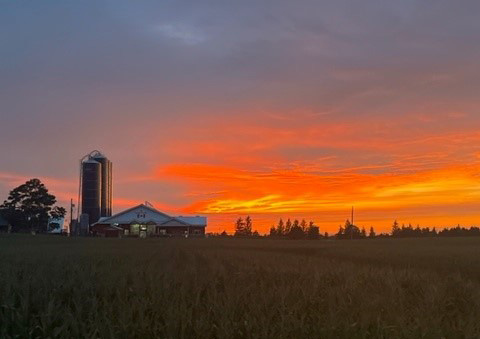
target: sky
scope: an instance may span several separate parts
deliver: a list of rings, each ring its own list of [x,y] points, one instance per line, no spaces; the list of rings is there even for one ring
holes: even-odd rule
[[[264,233],[280,218],[314,220],[323,232],[333,233],[349,217],[351,206],[355,206],[357,225],[388,232],[395,218],[401,223],[441,228],[458,224],[466,226],[480,225],[480,43],[480,2],[473,0],[383,0],[215,1],[211,0],[137,1],[130,0],[42,1],[0,0],[0,200],[4,200],[11,189],[32,177],[40,178],[65,208],[78,193],[78,159],[96,148],[111,158],[114,168],[114,209],[115,213],[144,201],[171,215],[207,215],[209,232],[232,231],[236,217],[252,215],[254,228]]]

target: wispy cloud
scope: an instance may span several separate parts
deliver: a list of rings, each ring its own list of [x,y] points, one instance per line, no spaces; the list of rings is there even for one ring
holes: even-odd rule
[[[183,24],[171,23],[167,23],[163,24],[155,25],[154,30],[160,33],[169,38],[177,40],[184,44],[191,45],[196,45],[206,41],[207,37],[198,29],[193,28]]]

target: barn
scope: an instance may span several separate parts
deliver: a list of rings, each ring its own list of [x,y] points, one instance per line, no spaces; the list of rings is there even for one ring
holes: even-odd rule
[[[207,218],[199,216],[179,216],[173,217],[159,211],[149,204],[145,203],[136,206],[109,217],[102,218],[90,227],[90,234],[95,236],[114,237],[126,236],[131,237],[168,237],[172,236],[201,237],[205,236],[205,231],[207,224]]]

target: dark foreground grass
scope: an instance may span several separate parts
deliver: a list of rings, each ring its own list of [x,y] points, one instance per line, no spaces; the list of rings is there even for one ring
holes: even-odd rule
[[[213,239],[122,239],[67,238],[39,236],[0,236],[0,338],[47,338],[307,338],[480,338],[480,238],[340,241],[304,241]]]

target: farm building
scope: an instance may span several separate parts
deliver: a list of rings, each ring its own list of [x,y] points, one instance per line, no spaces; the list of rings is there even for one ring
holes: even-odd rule
[[[173,217],[159,211],[149,204],[141,204],[109,217],[104,217],[90,227],[90,231],[91,235],[110,237],[128,236],[137,237],[184,236],[204,236],[207,223],[206,217],[194,216],[183,216]]]

